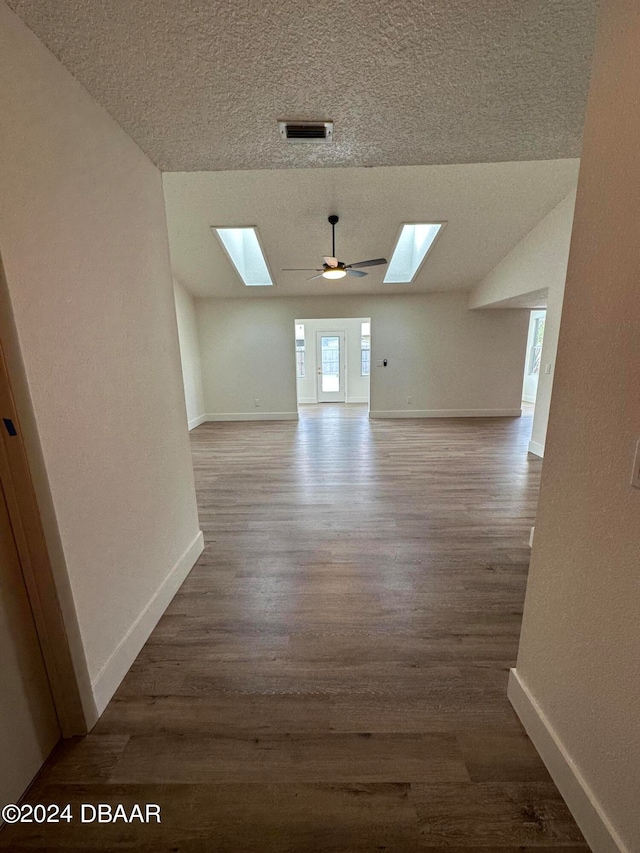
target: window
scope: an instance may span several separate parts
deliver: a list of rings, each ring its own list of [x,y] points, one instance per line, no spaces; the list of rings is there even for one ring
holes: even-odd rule
[[[443,223],[414,223],[412,224],[403,224],[401,232],[395,247],[383,283],[408,283],[412,281],[419,270],[442,227]]]
[[[535,323],[533,337],[533,343],[531,347],[529,358],[529,367],[528,371],[529,375],[536,375],[540,373],[541,356],[544,333],[545,321],[545,316],[536,318]]]
[[[370,376],[370,322],[361,322],[361,376]]]
[[[234,228],[222,228],[214,227],[213,229],[243,282],[246,286],[272,286],[273,284],[258,238],[256,228],[252,227]]]
[[[305,331],[304,324],[295,324],[296,365],[296,372],[297,378],[305,378]]]

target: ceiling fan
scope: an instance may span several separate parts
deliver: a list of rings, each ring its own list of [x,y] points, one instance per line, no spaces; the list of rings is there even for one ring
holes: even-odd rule
[[[388,262],[385,258],[380,258],[358,262],[350,264],[346,264],[335,257],[335,226],[339,220],[338,215],[329,215],[328,220],[332,227],[332,256],[323,258],[324,262],[322,268],[287,268],[282,271],[313,271],[318,273],[307,280],[312,280],[320,277],[324,277],[328,279],[338,279],[348,275],[360,277],[369,274],[361,268],[385,264]]]

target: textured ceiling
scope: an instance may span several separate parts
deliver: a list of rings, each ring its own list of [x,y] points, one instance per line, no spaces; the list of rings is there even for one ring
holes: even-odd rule
[[[339,0],[330,3],[300,0],[8,0],[11,6],[163,171],[258,169],[318,166],[366,166],[509,161],[575,157],[579,155],[597,6],[596,0]],[[336,140],[330,145],[292,145],[280,141],[275,120],[288,117],[334,119]]]
[[[381,293],[408,293],[472,288],[577,184],[578,160],[552,161],[374,168],[309,169],[187,173],[164,173],[163,178],[173,271],[177,278],[197,296],[239,297]],[[338,259],[348,262],[390,255],[402,221],[443,221],[447,223],[413,284],[383,285],[384,267],[372,268],[367,278],[306,281],[312,273],[280,271],[284,267],[317,267],[324,255],[331,253],[331,230],[326,217],[333,212],[341,216],[336,231]],[[211,231],[211,226],[257,226],[276,287],[244,287]]]

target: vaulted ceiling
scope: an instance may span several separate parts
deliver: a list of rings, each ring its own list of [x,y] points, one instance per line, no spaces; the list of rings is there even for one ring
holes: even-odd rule
[[[379,166],[464,163],[571,158],[579,155],[597,7],[597,0],[332,0],[115,0],[7,0],[11,6],[163,171],[262,169],[319,166]],[[334,119],[336,140],[331,145],[293,145],[282,142],[277,133],[277,118]]]
[[[471,289],[576,185],[579,160],[554,161],[371,168],[340,168],[188,173],[165,173],[163,178],[172,262],[175,276],[197,296],[236,297],[385,293],[408,293]],[[307,281],[313,272],[283,272],[284,267],[318,267],[324,255],[331,254],[331,230],[326,217],[333,212],[341,217],[336,229],[336,251],[339,259],[349,263],[382,256],[389,258],[402,222],[447,222],[413,284],[383,284],[385,267],[373,267],[366,277]],[[275,287],[245,287],[212,232],[210,226],[256,226],[275,282]]]

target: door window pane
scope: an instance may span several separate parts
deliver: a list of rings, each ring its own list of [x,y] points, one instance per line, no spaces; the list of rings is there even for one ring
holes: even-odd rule
[[[321,343],[322,371],[321,384],[322,392],[339,392],[340,388],[340,339],[336,336],[321,336]]]

